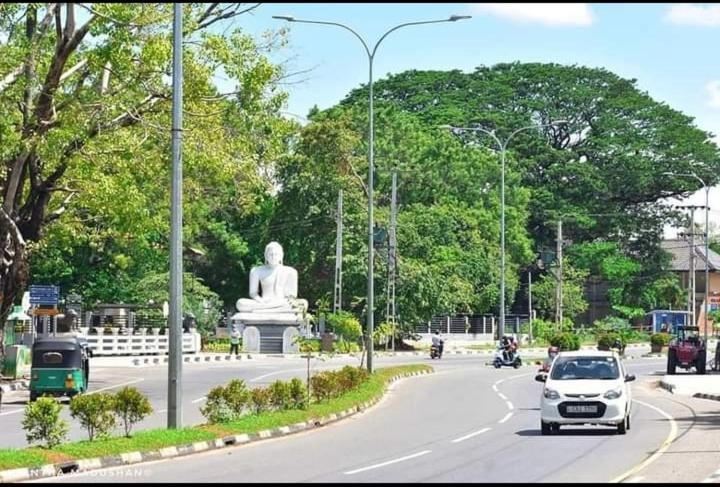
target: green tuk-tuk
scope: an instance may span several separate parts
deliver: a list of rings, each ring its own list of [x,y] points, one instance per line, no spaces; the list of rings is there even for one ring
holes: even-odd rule
[[[38,397],[43,395],[62,396],[66,395],[71,398],[77,394],[87,390],[89,378],[89,361],[87,347],[87,343],[74,336],[72,337],[44,337],[36,339],[32,349],[32,357],[30,391],[30,402],[35,401]]]

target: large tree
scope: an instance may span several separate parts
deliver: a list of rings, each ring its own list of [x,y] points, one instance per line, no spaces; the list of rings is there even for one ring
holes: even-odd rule
[[[0,272],[2,296],[0,322],[28,281],[28,250],[36,250],[62,266],[56,277],[77,284],[87,277],[96,278],[95,297],[101,299],[126,292],[122,285],[111,286],[107,295],[97,291],[104,284],[135,280],[149,270],[159,271],[167,258],[169,163],[172,38],[172,4],[29,4],[5,4],[0,9],[0,105],[3,115],[0,125],[0,186],[4,200],[0,212]],[[224,221],[218,207],[230,207],[241,215],[257,211],[258,196],[269,189],[262,168],[271,165],[282,145],[282,138],[267,135],[287,131],[287,124],[277,116],[286,96],[277,86],[283,75],[282,67],[272,64],[262,52],[282,41],[282,35],[269,35],[260,43],[236,28],[224,36],[213,31],[224,22],[229,22],[260,4],[185,4],[184,9],[184,142],[186,217],[185,234],[187,241],[197,243],[196,254],[203,255],[203,236],[217,234]],[[44,258],[35,260],[47,276],[54,271]],[[216,82],[219,73],[228,80],[223,91]],[[42,239],[49,227],[53,242]],[[122,277],[113,281],[111,272]]]

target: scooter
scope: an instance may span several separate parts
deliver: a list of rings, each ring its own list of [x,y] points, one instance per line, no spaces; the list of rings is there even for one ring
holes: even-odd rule
[[[517,350],[513,352],[508,352],[508,357],[506,358],[504,354],[504,348],[500,346],[496,352],[493,363],[494,368],[499,368],[503,366],[511,366],[517,369],[522,365],[522,361],[519,353]]]
[[[430,355],[431,359],[435,359],[436,358],[440,359],[441,358],[440,351],[439,347],[435,345],[431,345],[430,351]]]

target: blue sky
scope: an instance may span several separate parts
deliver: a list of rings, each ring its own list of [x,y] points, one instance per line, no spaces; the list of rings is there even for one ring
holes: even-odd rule
[[[273,58],[277,61],[287,61],[291,71],[311,70],[295,79],[300,83],[285,86],[289,93],[288,112],[304,116],[313,105],[326,108],[336,104],[352,89],[367,81],[367,59],[358,40],[349,32],[336,27],[282,22],[272,19],[272,15],[292,15],[297,18],[341,22],[355,29],[372,45],[387,29],[404,22],[445,18],[453,14],[473,15],[472,19],[458,22],[406,27],[391,34],[379,48],[374,67],[375,79],[410,69],[471,70],[477,66],[516,61],[529,62],[552,62],[606,68],[625,78],[636,78],[639,86],[653,97],[693,117],[700,128],[720,135],[720,63],[717,59],[717,48],[720,43],[720,5],[706,4],[485,4],[451,3],[395,4],[361,3],[295,4],[267,3],[243,18],[241,26],[254,34],[284,26],[290,27],[289,45]],[[711,190],[711,220],[720,223],[720,189]],[[704,204],[703,192],[689,200]]]

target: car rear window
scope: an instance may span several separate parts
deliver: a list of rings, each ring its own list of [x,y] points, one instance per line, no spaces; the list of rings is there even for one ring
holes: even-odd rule
[[[551,380],[580,380],[584,379],[593,380],[610,380],[619,378],[619,367],[615,357],[586,357],[578,356],[576,357],[557,357],[554,362],[551,374]]]

